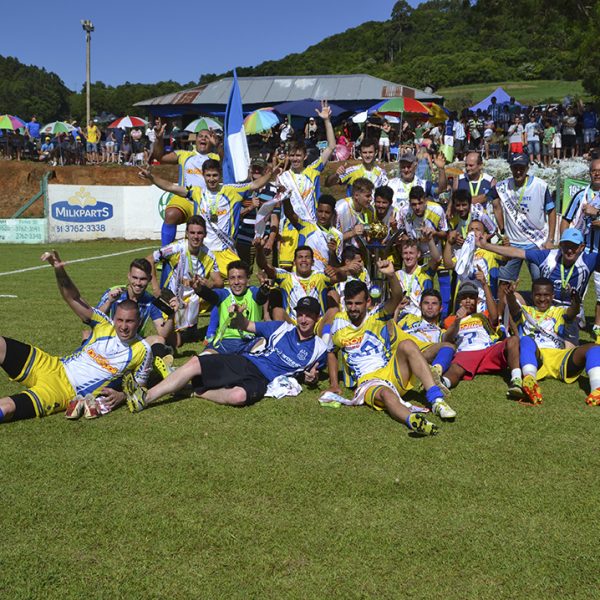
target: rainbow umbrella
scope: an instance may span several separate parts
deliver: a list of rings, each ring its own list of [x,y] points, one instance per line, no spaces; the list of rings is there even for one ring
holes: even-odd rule
[[[404,113],[414,113],[429,114],[430,112],[427,106],[423,103],[412,98],[397,97],[387,100],[385,100],[373,106],[369,110],[369,112],[377,112],[380,114],[398,116]]]
[[[272,109],[258,109],[249,114],[244,120],[244,128],[247,135],[257,134],[268,130],[279,123],[279,119],[276,114],[272,112]]]
[[[5,115],[0,116],[0,129],[9,130],[17,130],[21,128],[26,126],[25,122],[19,118],[13,115],[3,114]]]
[[[217,130],[221,131],[223,128],[221,124],[218,120],[207,117],[202,117],[193,121],[186,126],[184,130],[189,132],[196,133],[206,130]]]
[[[107,126],[110,128],[122,128],[120,129],[143,127],[148,125],[148,121],[139,117],[134,117],[127,116],[117,119]]]
[[[47,135],[56,135],[62,133],[69,133],[75,130],[74,126],[68,123],[60,121],[55,121],[57,122],[52,122],[45,125],[41,128],[40,133]]]

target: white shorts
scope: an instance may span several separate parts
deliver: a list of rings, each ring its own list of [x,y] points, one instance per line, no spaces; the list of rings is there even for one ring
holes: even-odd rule
[[[553,138],[552,143],[552,148],[557,149],[561,149],[562,147],[562,138],[560,133],[556,133]]]
[[[594,272],[593,277],[596,296],[597,302],[600,302],[600,273],[598,272]]]
[[[380,138],[379,142],[379,146],[385,147],[389,147],[390,145],[389,138]]]

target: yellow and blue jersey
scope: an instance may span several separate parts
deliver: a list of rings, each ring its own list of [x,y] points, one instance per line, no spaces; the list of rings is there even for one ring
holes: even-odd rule
[[[444,331],[441,326],[427,321],[421,317],[413,314],[407,314],[398,321],[398,328],[403,332],[416,340],[421,349],[424,345],[436,344],[441,342]]]
[[[92,393],[96,394],[110,382],[120,377],[126,372],[131,371],[139,384],[145,385],[152,367],[152,352],[148,343],[138,336],[126,342],[120,340],[116,332],[112,321],[103,313],[93,308],[93,313],[89,324],[92,328],[92,332],[89,338],[74,352],[60,359],[70,383],[77,394],[84,395]]]
[[[186,187],[198,186],[205,189],[205,182],[202,173],[202,166],[207,159],[220,160],[219,155],[214,153],[203,154],[196,151],[175,150],[178,162],[178,185]]]
[[[565,349],[564,337],[565,333],[565,315],[568,309],[558,306],[552,306],[544,312],[538,310],[532,306],[522,306],[522,314],[517,324],[520,336],[529,336],[533,338],[540,349]]]
[[[414,315],[421,316],[420,304],[422,295],[424,291],[429,290],[433,288],[433,280],[434,272],[425,265],[418,265],[412,273],[408,273],[401,269],[395,272],[403,291],[409,302],[403,310]]]
[[[397,331],[393,321],[393,316],[382,307],[367,315],[361,325],[355,326],[345,311],[336,313],[331,330],[332,340],[334,346],[342,351],[343,359],[348,368],[353,379],[358,380],[358,383],[372,373],[386,366],[392,357],[394,344],[397,340]]]
[[[290,272],[283,269],[277,268],[276,271],[275,281],[280,287],[282,292],[284,307],[292,319],[296,318],[295,306],[302,297],[308,296],[316,298],[320,304],[322,315],[325,311],[327,290],[331,283],[330,277],[321,272],[313,272],[307,277],[301,277],[294,272]]]
[[[343,236],[339,230],[333,227],[326,229],[318,224],[299,219],[297,228],[299,233],[298,246],[308,245],[313,251],[314,261],[314,269],[322,272],[329,263],[329,250],[328,243],[329,239],[335,240],[336,245],[336,249],[335,253],[337,260],[341,262],[343,246]]]
[[[360,178],[364,178],[367,179],[373,183],[375,188],[388,184],[388,179],[386,171],[375,164],[369,171],[362,162],[361,164],[348,167],[340,177],[340,183],[347,185],[347,192],[348,196],[352,196],[352,187],[355,181]]]

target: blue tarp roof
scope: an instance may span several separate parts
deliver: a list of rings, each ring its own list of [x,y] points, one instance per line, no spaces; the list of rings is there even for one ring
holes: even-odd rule
[[[484,111],[488,110],[491,103],[491,98],[496,96],[497,104],[502,105],[510,102],[510,96],[502,87],[498,87],[495,91],[491,93],[485,98],[481,101],[468,109],[472,111],[476,111],[480,109]],[[521,106],[520,103],[515,101],[515,105]]]

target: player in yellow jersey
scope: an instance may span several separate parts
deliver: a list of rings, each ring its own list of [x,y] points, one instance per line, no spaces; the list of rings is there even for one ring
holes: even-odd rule
[[[166,125],[161,123],[159,118],[155,127],[156,135],[156,140],[153,145],[153,151],[152,158],[159,161],[163,164],[178,164],[179,168],[178,184],[186,188],[196,186],[204,188],[205,184],[201,168],[207,159],[220,160],[222,152],[216,153],[217,140],[215,134],[210,130],[204,130],[196,133],[196,148],[192,151],[178,150],[164,154],[164,136]],[[161,233],[161,245],[166,246],[175,239],[177,226],[186,222],[194,213],[193,204],[188,198],[172,195],[166,207],[164,221]]]
[[[142,169],[139,174],[142,178],[147,179],[162,189],[192,200],[194,207],[194,214],[200,214],[205,220],[207,230],[205,244],[214,253],[220,272],[226,275],[228,263],[240,259],[235,250],[235,238],[239,224],[244,192],[261,189],[274,175],[270,167],[266,167],[264,175],[257,179],[243,184],[221,184],[221,164],[217,161],[209,159],[202,166],[206,188],[195,186],[190,189],[171,183],[156,175],[149,169]]]
[[[336,350],[340,350],[352,376],[358,383],[354,398],[356,404],[366,404],[377,410],[386,410],[393,419],[406,424],[409,428],[421,434],[431,435],[437,432],[437,427],[418,413],[412,412],[410,405],[402,400],[402,395],[415,386],[419,380],[426,391],[426,398],[434,413],[444,418],[454,418],[457,414],[445,403],[442,392],[435,384],[428,365],[415,343],[407,339],[399,341],[393,315],[403,293],[391,262],[386,260],[378,262],[378,268],[388,281],[390,292],[388,301],[375,310],[369,311],[370,304],[369,291],[363,282],[356,280],[348,282],[344,291],[346,310],[335,314],[331,332],[334,349],[328,356],[330,391],[340,394]]]
[[[554,284],[550,279],[538,278],[532,283],[532,293],[533,307],[518,303],[515,294],[516,284],[512,282],[508,289],[506,297],[512,318],[518,325],[520,337],[520,362],[523,375],[523,390],[526,396],[533,404],[542,403],[542,394],[538,381],[548,377],[570,383],[576,381],[585,369],[588,375],[591,391],[586,400],[587,404],[594,406],[600,405],[600,345],[590,343],[575,347],[568,347],[565,338],[565,325],[576,319],[580,309],[581,299],[576,289],[571,288],[571,301],[568,307],[554,306]]]
[[[331,115],[331,110],[326,101],[322,101],[321,111],[316,110],[318,116],[323,119],[328,144],[317,160],[305,167],[307,152],[303,142],[294,141],[290,144],[287,157],[289,161],[290,168],[279,175],[277,185],[284,188],[289,195],[294,211],[302,220],[316,222],[316,207],[319,190],[320,175],[333,153],[336,145],[335,136],[330,119]],[[298,230],[283,217],[280,222],[280,237],[278,259],[280,268],[290,269],[292,265],[294,252],[298,245]]]
[[[136,380],[141,385],[145,385],[152,366],[152,355],[149,345],[137,335],[140,318],[137,304],[128,298],[117,306],[113,320],[88,304],[80,295],[79,291],[66,272],[58,253],[53,250],[42,255],[42,260],[47,261],[54,269],[59,289],[64,300],[77,316],[92,329],[92,334],[80,348],[62,358],[50,355],[36,347],[7,337],[0,337],[0,364],[11,379],[24,385],[27,389],[23,392],[0,398],[0,421],[41,417],[65,410],[73,399],[80,416],[85,406],[86,416],[93,417],[99,415],[95,397],[102,396],[103,407],[110,411],[125,400],[123,392],[107,386],[127,372],[133,372]]]

